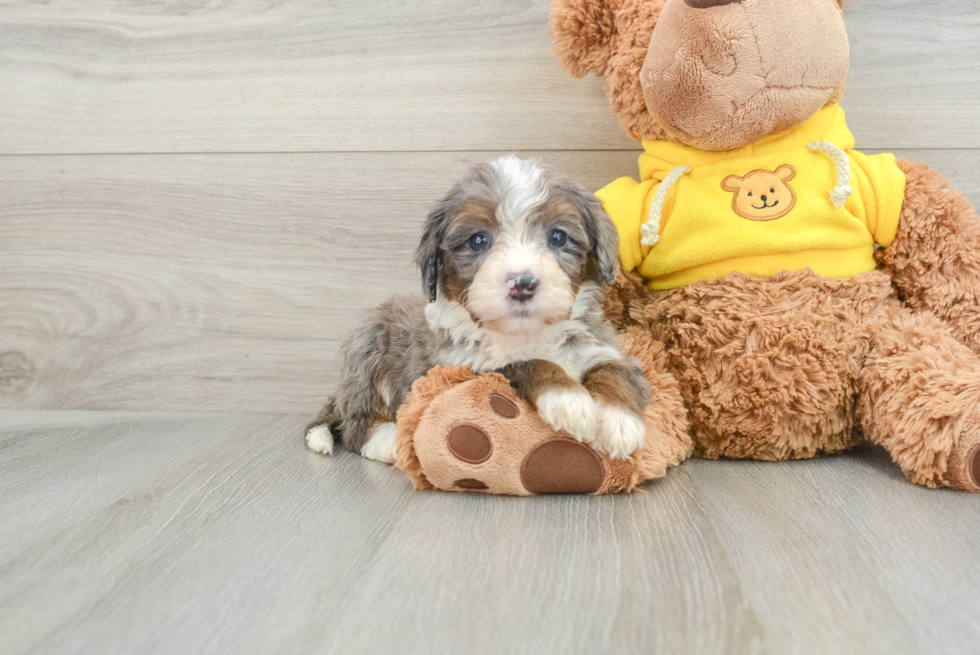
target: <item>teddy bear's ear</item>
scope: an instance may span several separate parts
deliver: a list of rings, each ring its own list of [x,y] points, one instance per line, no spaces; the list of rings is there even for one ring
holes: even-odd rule
[[[613,52],[613,39],[615,32],[614,16],[606,0],[555,0],[552,4],[550,14],[550,30],[553,40],[553,50],[565,71],[576,77],[583,77],[590,73],[604,75]]]
[[[784,182],[792,181],[796,176],[796,169],[791,165],[783,165],[778,168],[775,173],[778,179]]]
[[[740,190],[743,180],[743,178],[736,175],[731,175],[723,180],[722,185],[723,190],[727,192],[736,192]]]

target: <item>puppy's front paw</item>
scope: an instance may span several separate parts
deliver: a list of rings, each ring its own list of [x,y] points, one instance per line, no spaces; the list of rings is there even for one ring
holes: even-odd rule
[[[543,392],[537,399],[535,404],[542,419],[557,431],[564,431],[580,442],[590,443],[595,441],[597,428],[596,403],[589,393],[583,388],[556,388]]]
[[[599,402],[597,406],[598,420],[598,433],[595,448],[606,453],[614,459],[626,459],[633,453],[644,446],[646,434],[646,427],[643,418],[630,411],[617,406]]]

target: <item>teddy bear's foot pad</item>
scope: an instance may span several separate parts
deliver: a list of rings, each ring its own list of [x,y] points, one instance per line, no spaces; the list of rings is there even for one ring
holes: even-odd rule
[[[482,481],[474,479],[462,479],[455,481],[454,486],[461,489],[472,490],[487,490],[488,486]]]
[[[469,464],[479,464],[489,459],[493,452],[493,446],[490,437],[480,428],[474,425],[464,424],[453,428],[447,436],[447,446],[450,452],[456,459]]]
[[[980,445],[977,445],[973,450],[969,457],[969,466],[968,468],[971,480],[976,490],[980,490]]]
[[[580,493],[589,494],[597,492],[601,487],[605,478],[605,469],[601,459],[594,450],[572,439],[561,437],[557,437],[538,444],[524,459],[521,468],[521,481],[527,490],[535,494],[562,493]]]
[[[558,436],[537,444],[523,459],[520,470],[521,483],[527,491],[533,494],[566,493],[594,493],[600,489],[605,479],[605,468],[599,455],[592,449],[570,438]],[[492,440],[483,429],[469,423],[455,426],[446,437],[447,448],[455,458],[468,464],[480,464],[488,460],[493,453]],[[476,478],[462,478],[453,483],[454,488],[469,490],[489,490],[488,484]]]
[[[507,379],[498,374],[475,376],[467,371],[450,377],[455,369],[436,369],[415,384],[412,395],[417,397],[399,414],[410,440],[401,441],[400,465],[419,488],[524,496],[543,494],[601,494],[632,490],[641,476],[635,459],[615,460],[547,424],[527,401],[517,396]],[[447,386],[439,394],[432,391]]]
[[[970,449],[962,460],[958,460],[955,454],[951,457],[951,469],[948,473],[949,479],[949,486],[954,489],[976,493],[980,493],[980,444],[976,444]]]
[[[976,493],[980,493],[980,413],[967,419],[965,428],[956,447],[949,456],[949,466],[947,472],[947,478],[949,486],[955,489]]]

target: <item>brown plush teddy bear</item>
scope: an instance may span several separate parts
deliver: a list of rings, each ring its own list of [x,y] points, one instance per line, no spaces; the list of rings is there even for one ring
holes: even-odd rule
[[[883,445],[914,483],[980,492],[980,223],[969,202],[928,166],[858,152],[840,106],[850,55],[840,0],[556,0],[550,14],[555,51],[567,72],[604,75],[611,108],[629,134],[643,142],[639,182],[624,177],[596,193],[619,229],[623,270],[607,299],[606,316],[621,329],[621,350],[640,359],[655,394],[646,412],[647,444],[628,461],[614,461],[553,431],[496,376],[476,376],[464,369],[438,369],[419,382],[399,415],[399,464],[418,487],[524,495],[557,491],[599,493],[630,490],[688,457],[790,460],[840,451],[867,440]]]
[[[623,268],[608,315],[617,325],[644,329],[664,353],[665,370],[676,379],[689,417],[695,457],[789,460],[839,451],[867,440],[884,446],[914,483],[980,492],[980,223],[969,202],[928,166],[858,152],[838,102],[845,86],[849,52],[841,0],[556,0],[550,13],[555,52],[568,73],[604,75],[610,106],[626,131],[644,144],[639,182],[621,178],[597,193],[619,229]]]

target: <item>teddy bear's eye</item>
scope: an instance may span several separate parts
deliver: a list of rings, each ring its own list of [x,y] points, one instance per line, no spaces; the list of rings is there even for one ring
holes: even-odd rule
[[[775,189],[773,188],[771,188],[770,191],[770,193],[775,193]]]
[[[749,197],[753,197],[753,193],[751,192],[749,192],[748,195]]]

